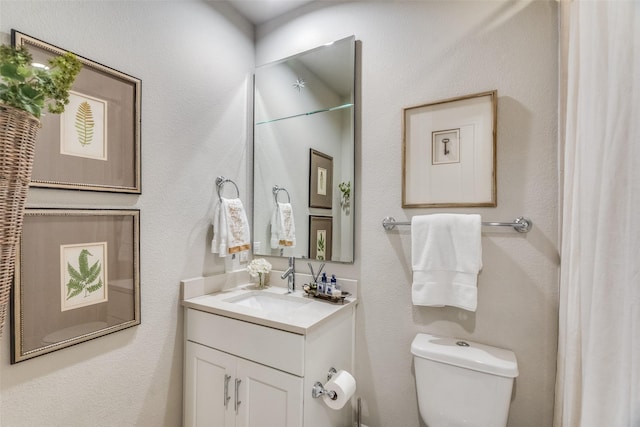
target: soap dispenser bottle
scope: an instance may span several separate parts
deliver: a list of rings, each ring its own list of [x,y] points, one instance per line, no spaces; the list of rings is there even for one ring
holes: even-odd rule
[[[342,296],[342,292],[340,287],[337,282],[337,280],[335,276],[335,274],[332,274],[330,287],[332,288],[332,296],[335,297],[340,297]]]
[[[322,275],[320,283],[318,283],[318,293],[321,294],[325,294],[327,289],[327,280],[326,273],[322,273]]]

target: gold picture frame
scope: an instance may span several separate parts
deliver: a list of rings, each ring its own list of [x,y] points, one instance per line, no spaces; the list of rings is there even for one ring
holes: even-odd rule
[[[83,65],[71,89],[70,102],[62,114],[44,114],[41,119],[42,126],[37,137],[30,187],[38,187],[141,194],[141,80],[83,57],[76,55]],[[12,29],[12,41],[14,46],[22,46],[32,54],[35,62],[46,64],[50,58],[68,51]],[[88,126],[89,132],[79,132],[77,126],[80,121]]]
[[[140,252],[139,248],[140,210],[58,209],[37,209],[27,208],[25,212],[22,237],[17,251],[14,290],[12,300],[12,342],[11,363],[17,363],[140,324]]]
[[[496,168],[497,90],[484,92],[411,107],[403,109],[403,163],[402,208],[449,207],[497,207]]]

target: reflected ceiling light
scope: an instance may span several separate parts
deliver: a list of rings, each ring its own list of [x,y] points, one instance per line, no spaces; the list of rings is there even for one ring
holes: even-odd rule
[[[297,78],[295,83],[293,83],[293,87],[300,92],[302,88],[305,88],[306,84],[306,82],[301,78]]]

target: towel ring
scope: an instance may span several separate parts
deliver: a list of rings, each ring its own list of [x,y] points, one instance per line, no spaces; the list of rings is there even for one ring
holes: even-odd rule
[[[235,182],[222,176],[220,176],[216,178],[216,184],[217,194],[220,201],[221,201],[221,193],[225,184],[227,183],[231,183],[235,187],[238,199],[240,196],[238,187]]]
[[[287,190],[283,187],[279,187],[278,185],[274,185],[273,189],[272,190],[274,197],[275,204],[276,203],[278,203],[278,195],[280,191],[284,191],[286,193],[287,197],[287,203],[289,203],[291,202],[290,195]]]

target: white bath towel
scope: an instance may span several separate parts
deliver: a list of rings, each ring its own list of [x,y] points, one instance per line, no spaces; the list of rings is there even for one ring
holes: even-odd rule
[[[270,243],[272,249],[276,249],[280,247],[295,247],[296,243],[295,230],[295,226],[292,205],[289,203],[283,203],[277,202],[272,215],[271,224],[271,239]]]
[[[213,228],[212,253],[218,253],[220,257],[225,257],[229,254],[233,254],[250,249],[250,234],[248,222],[245,210],[240,199],[231,199],[221,198],[214,211]]]
[[[481,219],[479,215],[443,214],[413,216],[411,223],[413,280],[412,291],[413,305],[437,306],[449,305],[472,311],[477,309],[477,276],[482,267],[481,230]]]

